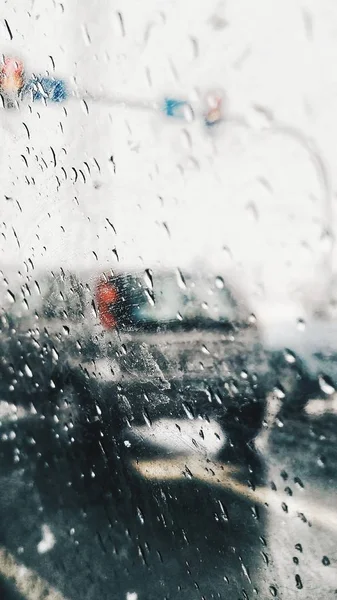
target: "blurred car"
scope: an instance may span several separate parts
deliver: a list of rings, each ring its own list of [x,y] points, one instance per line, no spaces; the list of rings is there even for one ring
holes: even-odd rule
[[[1,316],[1,398],[17,405],[25,405],[51,419],[73,437],[77,431],[91,432],[98,440],[105,435],[121,440],[126,430],[142,424],[150,425],[158,418],[216,420],[232,442],[246,443],[253,439],[260,430],[264,415],[267,394],[276,386],[289,399],[297,396],[303,401],[302,393],[308,380],[299,361],[289,361],[282,352],[269,353],[263,347],[256,321],[243,301],[236,296],[220,276],[200,270],[188,273],[177,271],[109,274],[80,276],[62,271],[44,275],[17,290],[7,290],[11,303]],[[284,384],[278,381],[280,374]]]
[[[117,384],[117,400],[124,425],[150,423],[160,417],[217,419],[227,431],[251,440],[260,428],[263,416],[265,398],[264,379],[268,369],[256,326],[243,302],[239,302],[220,277],[201,272],[193,273],[167,272],[155,274],[147,271],[140,275],[131,274],[107,277],[100,281],[96,288],[97,311],[102,324],[106,328],[107,358],[94,366],[97,374],[108,361],[115,373],[109,379],[105,376],[100,378],[100,396],[105,407],[109,406],[113,382]],[[114,413],[109,417],[114,421]]]

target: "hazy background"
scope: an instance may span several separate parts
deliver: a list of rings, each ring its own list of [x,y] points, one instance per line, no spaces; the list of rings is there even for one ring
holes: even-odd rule
[[[1,266],[20,265],[30,257],[35,269],[65,266],[75,269],[142,268],[159,265],[184,267],[202,261],[236,282],[265,323],[285,318],[293,326],[299,317],[309,319],[315,310],[327,307],[336,258],[332,243],[335,229],[335,175],[337,120],[335,116],[337,42],[336,38],[337,6],[332,0],[310,1],[229,0],[225,2],[126,0],[114,2],[102,0],[85,3],[77,1],[35,0],[23,4],[5,2],[0,28],[1,52],[22,57],[28,73],[51,73],[66,79],[71,89],[79,95],[89,92],[98,98],[127,99],[124,106],[98,100],[84,104],[73,98],[65,105],[45,107],[38,103],[13,111],[0,110],[1,142],[0,156],[1,200]],[[140,101],[159,103],[166,94],[191,100],[198,116],[192,124],[172,121],[155,110],[143,110],[131,104]],[[202,122],[205,92],[220,88],[226,95],[226,122],[210,132]],[[5,25],[4,17],[12,32],[12,41]]]

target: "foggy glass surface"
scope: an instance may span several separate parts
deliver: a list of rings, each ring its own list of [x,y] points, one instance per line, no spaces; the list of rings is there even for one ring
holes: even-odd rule
[[[199,2],[168,0],[81,1],[31,0],[25,3],[3,0],[0,28],[0,596],[3,600],[171,600],[333,598],[337,594],[336,432],[337,399],[336,254],[335,89],[337,7],[332,0],[311,0]]]

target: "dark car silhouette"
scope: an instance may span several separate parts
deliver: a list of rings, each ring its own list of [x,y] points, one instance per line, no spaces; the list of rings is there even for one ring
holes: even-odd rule
[[[299,361],[289,365],[281,353],[269,353],[264,350],[256,322],[243,301],[237,298],[221,277],[199,270],[187,273],[178,271],[108,274],[84,277],[62,271],[42,276],[12,293],[12,303],[1,316],[1,395],[3,400],[35,410],[59,423],[72,439],[84,431],[97,439],[106,434],[118,441],[133,425],[150,424],[158,418],[216,419],[232,442],[243,444],[251,441],[260,430],[264,415],[267,395],[276,386],[285,390],[285,399],[297,396],[302,402],[310,382]]]

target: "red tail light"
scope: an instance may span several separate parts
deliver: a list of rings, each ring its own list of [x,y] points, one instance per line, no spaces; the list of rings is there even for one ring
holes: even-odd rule
[[[101,282],[97,285],[96,292],[96,299],[98,312],[100,321],[104,328],[109,329],[116,327],[116,323],[117,324],[113,309],[115,303],[116,303],[118,296],[117,290],[115,288],[111,283],[107,282]]]
[[[23,78],[24,68],[23,64],[20,60],[10,57],[6,57],[3,65],[0,70],[0,84],[4,91],[10,93],[14,92],[18,92],[23,86],[24,82]]]

